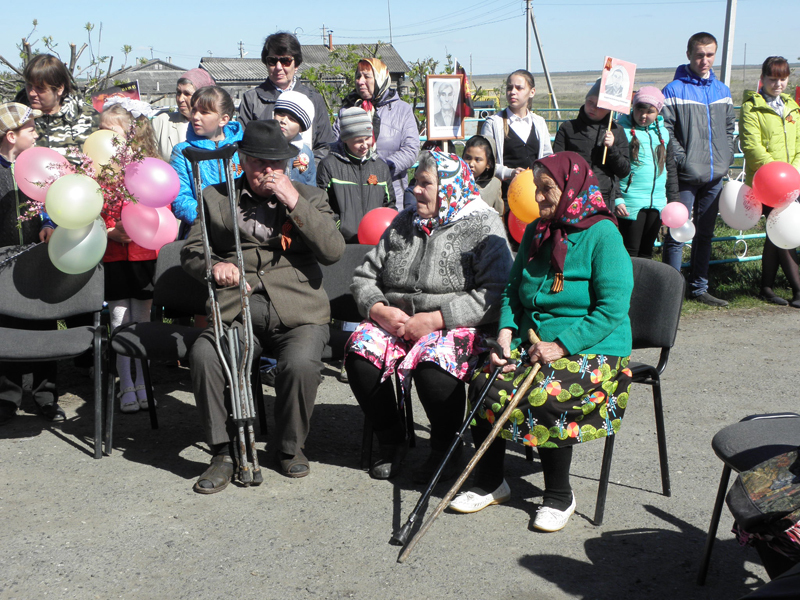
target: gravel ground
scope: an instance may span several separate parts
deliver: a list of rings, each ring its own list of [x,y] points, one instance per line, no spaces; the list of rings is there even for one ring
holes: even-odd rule
[[[392,531],[406,520],[422,490],[406,475],[427,453],[427,426],[422,409],[415,410],[419,446],[409,454],[403,474],[391,482],[374,481],[358,468],[363,417],[347,386],[337,381],[333,368],[325,372],[306,449],[313,470],[307,479],[291,480],[273,470],[261,442],[260,459],[267,467],[262,487],[231,486],[222,493],[206,497],[192,492],[192,483],[208,463],[186,368],[154,368],[161,429],[151,431],[146,413],[115,416],[114,453],[98,461],[91,456],[93,428],[90,380],[62,363],[62,403],[69,420],[54,428],[33,414],[29,398],[15,421],[0,430],[0,533],[0,598],[113,598],[214,599],[230,595],[240,598],[289,599],[668,598],[738,598],[768,580],[754,549],[740,548],[729,532],[731,517],[725,510],[706,587],[698,588],[694,582],[722,466],[709,447],[714,432],[750,413],[798,410],[797,378],[800,356],[795,346],[800,314],[789,308],[709,311],[684,319],[663,383],[673,495],[662,497],[649,388],[636,386],[616,445],[604,525],[592,525],[603,444],[593,443],[576,450],[572,478],[579,508],[566,529],[556,534],[534,533],[529,527],[543,486],[538,461],[526,462],[521,452],[507,461],[512,500],[473,515],[442,514],[405,564],[397,564],[398,549],[387,543]],[[641,352],[635,359],[656,361],[654,352]],[[272,389],[266,388],[269,412]],[[447,490],[440,484],[437,501]]]

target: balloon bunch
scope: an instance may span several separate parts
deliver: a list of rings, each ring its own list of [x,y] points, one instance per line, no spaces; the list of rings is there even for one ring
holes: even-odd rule
[[[510,234],[517,243],[521,243],[526,226],[539,217],[539,206],[535,200],[536,188],[533,178],[533,172],[530,168],[515,176],[509,186],[507,197],[511,213],[508,218],[508,226]]]
[[[107,239],[104,217],[122,220],[129,237],[143,247],[156,250],[177,237],[177,223],[167,207],[179,193],[178,175],[170,165],[158,159],[146,158],[131,145],[133,130],[126,139],[111,131],[100,130],[91,134],[84,143],[82,153],[72,148],[67,154],[76,164],[72,164],[62,155],[50,148],[34,147],[22,152],[16,161],[14,174],[19,189],[30,199],[20,219],[29,219],[45,211],[57,226],[48,243],[48,253],[53,264],[61,271],[72,274],[83,273],[95,267],[102,259],[106,249]]]
[[[672,238],[676,241],[681,242],[688,242],[695,236],[696,229],[689,215],[689,212],[686,206],[679,202],[670,202],[662,209],[661,214],[662,223],[668,227]]]
[[[767,236],[778,247],[788,249],[800,246],[800,206],[796,201],[800,195],[800,172],[787,162],[773,161],[760,167],[754,175],[751,188],[739,181],[729,181],[723,189],[720,199],[720,214],[727,225],[735,229],[746,230],[755,226],[762,214],[762,205],[773,208],[767,219]]]

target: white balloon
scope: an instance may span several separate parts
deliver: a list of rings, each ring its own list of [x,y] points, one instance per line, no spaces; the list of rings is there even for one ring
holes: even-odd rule
[[[724,222],[731,228],[741,230],[748,230],[754,227],[760,219],[762,212],[762,206],[751,191],[750,187],[739,181],[731,180],[724,185],[719,202],[719,212]]]
[[[800,205],[796,201],[790,203],[784,207],[776,208],[772,210],[767,219],[767,236],[777,247],[785,249],[792,249],[800,246]]]
[[[678,228],[669,228],[670,234],[675,241],[682,242],[684,243],[690,241],[694,237],[696,230],[691,218],[685,224]]]

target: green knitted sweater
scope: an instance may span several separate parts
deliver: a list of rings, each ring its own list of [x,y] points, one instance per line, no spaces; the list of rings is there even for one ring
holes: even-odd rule
[[[544,342],[561,341],[569,355],[582,354],[606,354],[616,356],[628,356],[631,352],[631,328],[628,314],[633,283],[632,264],[615,224],[608,220],[603,220],[584,230],[568,230],[568,246],[564,267],[564,289],[558,293],[550,292],[555,272],[550,263],[552,240],[546,241],[532,261],[527,261],[536,221],[527,227],[512,269],[509,282],[503,294],[499,328],[509,328],[517,331],[511,348],[518,346],[522,337],[526,339],[528,329],[533,328]]]

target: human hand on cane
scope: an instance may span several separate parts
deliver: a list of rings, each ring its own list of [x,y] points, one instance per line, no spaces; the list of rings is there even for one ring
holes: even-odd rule
[[[217,285],[221,287],[231,287],[239,284],[239,270],[237,266],[231,263],[223,262],[219,262],[212,267],[212,275]],[[247,293],[251,292],[251,286],[246,282]]]

